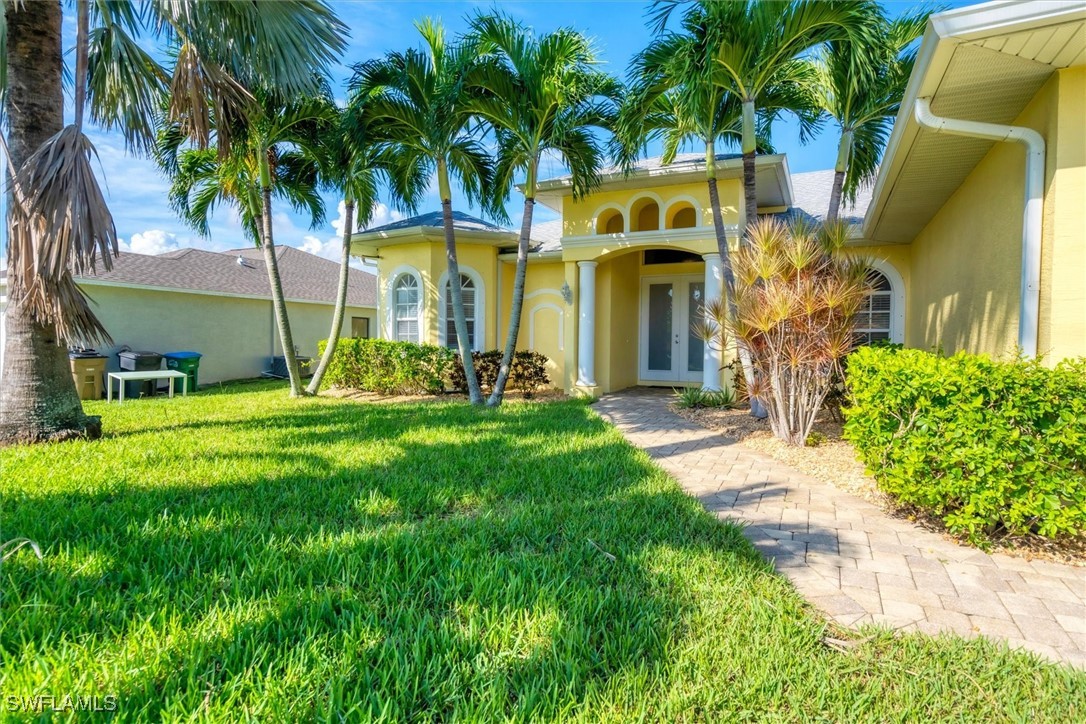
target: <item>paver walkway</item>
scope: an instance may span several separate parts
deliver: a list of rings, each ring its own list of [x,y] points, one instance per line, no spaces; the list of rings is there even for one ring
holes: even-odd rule
[[[836,622],[852,628],[870,622],[932,634],[949,631],[965,636],[984,635],[1080,667],[1086,667],[1086,569],[983,552],[953,543],[936,534],[891,517],[872,504],[801,473],[787,465],[683,419],[667,408],[673,395],[638,388],[603,397],[594,408],[660,464],[717,517],[747,522],[746,536],[808,600]]]

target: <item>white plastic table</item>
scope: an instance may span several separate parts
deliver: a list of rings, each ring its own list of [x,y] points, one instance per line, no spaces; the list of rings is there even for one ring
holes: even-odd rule
[[[113,396],[112,381],[117,380],[119,384],[119,404],[124,402],[124,381],[142,381],[164,379],[169,379],[169,397],[172,398],[174,394],[174,381],[179,378],[183,379],[183,386],[182,395],[187,397],[187,387],[188,375],[182,372],[174,370],[152,370],[150,371],[133,371],[111,372],[107,373],[107,402],[112,402]]]

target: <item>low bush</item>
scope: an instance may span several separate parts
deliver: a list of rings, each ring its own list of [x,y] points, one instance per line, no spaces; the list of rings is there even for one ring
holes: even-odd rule
[[[437,394],[444,391],[446,378],[453,366],[455,354],[446,348],[433,345],[372,339],[340,339],[325,378],[329,384],[340,387],[376,392],[382,394]],[[322,354],[327,341],[322,341],[319,346]]]
[[[695,386],[676,390],[676,405],[681,408],[686,409],[714,408],[725,409],[730,409],[734,407],[736,402],[735,394],[731,390],[707,391]]]
[[[845,437],[853,443],[881,488],[902,502],[939,515],[951,532],[967,535],[974,544],[996,535],[1033,533],[1050,539],[1086,533],[1086,359],[1063,361],[1052,370],[1035,361],[996,362],[987,357],[960,353],[947,358],[918,350],[862,348],[850,355],[848,373],[850,405],[845,408]]]
[[[535,351],[524,350],[515,352],[506,389],[523,392],[527,398],[541,387],[547,386],[550,382],[546,369],[548,357]],[[477,376],[481,387],[485,391],[493,390],[500,368],[503,354],[499,349],[483,352],[473,352],[473,358]],[[449,383],[452,388],[462,392],[468,391],[462,363],[457,355],[450,372]]]

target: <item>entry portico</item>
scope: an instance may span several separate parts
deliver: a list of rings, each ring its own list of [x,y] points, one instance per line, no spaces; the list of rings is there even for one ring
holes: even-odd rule
[[[697,386],[716,391],[731,382],[722,373],[727,351],[705,344],[699,333],[704,305],[722,294],[721,260],[715,234],[703,156],[690,154],[665,167],[657,159],[641,163],[628,175],[618,171],[604,174],[600,189],[587,198],[575,199],[567,177],[540,183],[537,201],[562,215],[562,219],[542,226],[541,232],[553,230],[554,238],[539,238],[529,269],[551,257],[565,264],[565,282],[576,327],[565,350],[567,390],[594,395],[636,385]],[[742,214],[741,161],[738,156],[719,156],[716,163],[719,194],[729,247],[736,248]],[[760,212],[786,211],[792,203],[785,160],[782,156],[758,157]]]

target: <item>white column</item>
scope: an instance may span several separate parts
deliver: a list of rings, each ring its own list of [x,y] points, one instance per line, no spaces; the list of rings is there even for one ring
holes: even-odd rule
[[[722,298],[723,293],[721,259],[718,252],[702,255],[705,262],[704,299],[706,304],[713,300]],[[723,353],[722,349],[714,349],[710,344],[705,344],[704,348],[703,371],[703,382],[702,389],[709,391],[720,391],[720,368],[722,364]]]
[[[578,265],[579,269],[579,286],[578,290],[579,304],[578,347],[578,366],[577,387],[596,387],[594,373],[595,313],[595,271],[598,263],[594,261],[579,261]]]

